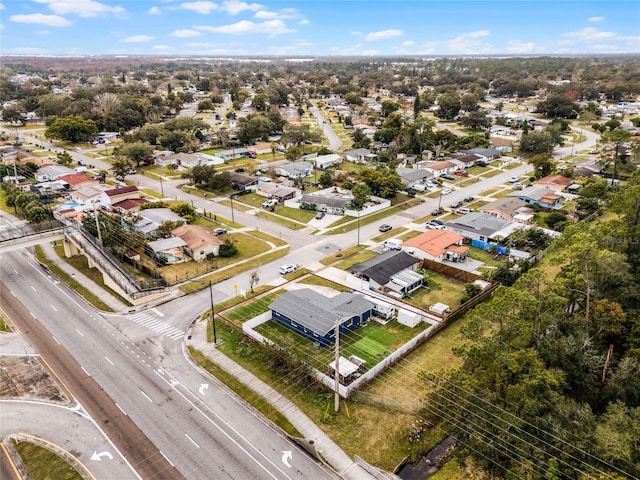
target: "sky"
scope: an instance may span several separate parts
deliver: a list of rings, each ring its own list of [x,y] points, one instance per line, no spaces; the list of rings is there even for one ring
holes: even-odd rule
[[[0,55],[74,55],[247,56],[258,55],[302,57],[331,56],[383,56],[406,55],[425,57],[441,55],[555,55],[640,53],[640,0],[535,0],[486,1],[378,0],[272,0],[249,3],[237,0],[208,1],[149,0],[0,0]]]

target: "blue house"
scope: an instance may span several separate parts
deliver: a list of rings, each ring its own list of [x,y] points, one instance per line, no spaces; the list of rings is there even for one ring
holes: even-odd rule
[[[516,193],[509,195],[512,197],[518,198],[529,204],[537,205],[544,208],[557,209],[562,207],[561,201],[563,197],[554,190],[544,187],[529,187]]]
[[[287,292],[275,300],[270,306],[273,320],[308,339],[323,346],[329,346],[335,342],[335,324],[340,321],[339,332],[340,336],[355,330],[368,323],[375,305],[360,295],[348,293],[341,293],[333,297],[327,297],[308,288]]]

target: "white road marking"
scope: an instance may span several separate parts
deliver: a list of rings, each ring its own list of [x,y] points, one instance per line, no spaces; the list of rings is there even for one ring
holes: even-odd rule
[[[84,335],[80,330],[76,328],[75,330],[76,330],[78,334],[80,334],[83,338],[84,336]]]
[[[57,312],[58,310],[52,305],[50,305],[53,310]]]
[[[19,275],[19,272],[15,269],[12,270],[14,271],[16,275]]]
[[[152,311],[161,317],[165,316],[164,315],[164,314],[159,311],[155,308],[153,308]]]
[[[60,345],[61,345],[61,342],[59,341],[58,340],[55,336],[52,336],[52,337],[57,344]]]
[[[83,367],[81,366],[82,371],[88,376],[90,377],[91,376],[87,370]]]
[[[198,448],[200,448],[198,444],[187,434],[185,433],[186,438],[194,444],[192,445],[194,445]]]
[[[165,459],[172,467],[176,467],[175,466],[167,457],[162,451],[159,451],[160,453]]]
[[[114,362],[112,362],[109,358],[105,356],[105,359],[113,366],[115,366]]]
[[[148,400],[149,400],[149,402],[153,403],[153,401],[145,392],[141,391],[142,395]]]
[[[10,292],[13,296],[17,298],[16,294],[12,291],[10,289]]]
[[[116,403],[114,404],[118,407],[116,408],[119,408],[124,415],[127,416],[127,414],[118,403]]]
[[[30,288],[35,292],[37,292],[37,289],[33,286],[31,284]]]
[[[30,310],[29,312],[34,319],[38,319],[37,318]]]

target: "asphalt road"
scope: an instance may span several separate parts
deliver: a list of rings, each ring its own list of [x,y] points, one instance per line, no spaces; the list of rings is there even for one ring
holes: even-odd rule
[[[13,293],[3,290],[2,298],[12,318],[19,318],[20,326],[29,341],[45,357],[86,409],[143,478],[174,478],[207,479],[225,477],[243,479],[281,479],[334,478],[331,474],[296,447],[278,431],[251,412],[233,396],[190,363],[182,349],[181,339],[175,339],[143,327],[129,318],[115,315],[102,317],[94,312],[78,297],[64,286],[47,277],[47,273],[24,255],[9,254],[2,257],[2,280]],[[201,311],[207,306],[197,303],[172,318],[165,317],[167,324],[185,330],[197,311]],[[288,467],[282,459],[284,451],[292,451],[292,466]],[[20,304],[19,300],[28,305],[28,309]]]

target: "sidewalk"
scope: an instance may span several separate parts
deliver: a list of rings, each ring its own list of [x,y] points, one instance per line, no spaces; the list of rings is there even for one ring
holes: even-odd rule
[[[201,352],[217,365],[252,390],[259,394],[291,422],[303,436],[305,440],[304,448],[311,452],[317,457],[323,459],[338,473],[340,477],[348,480],[399,479],[396,475],[378,470],[370,466],[364,467],[361,461],[357,462],[353,460],[324,432],[294,404],[264,382],[217,350],[212,343],[207,342],[206,335],[207,322],[196,322],[190,332],[188,344]],[[375,470],[375,474],[369,472]]]
[[[64,259],[60,258],[54,249],[51,243],[47,242],[41,244],[42,251],[47,258],[58,266],[63,271],[68,275],[72,277],[90,291],[107,305],[111,307],[116,312],[122,312],[134,307],[125,304],[102,287],[67,263]]]

